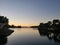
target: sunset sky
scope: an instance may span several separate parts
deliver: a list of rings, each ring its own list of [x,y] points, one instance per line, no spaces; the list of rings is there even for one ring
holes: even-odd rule
[[[9,18],[9,24],[12,25],[12,24],[16,25],[29,26],[35,25],[39,25],[39,23],[43,22],[52,21],[54,19],[60,19],[60,0],[0,0],[0,15],[5,16]]]

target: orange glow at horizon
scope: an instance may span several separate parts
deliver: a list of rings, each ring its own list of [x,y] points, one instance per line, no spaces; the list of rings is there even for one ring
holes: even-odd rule
[[[24,23],[9,23],[9,25],[21,26],[29,26],[27,27],[32,26],[37,26],[39,24],[32,24],[28,23],[30,24]]]
[[[27,27],[32,26],[38,26],[40,23],[45,22],[47,21],[39,21],[41,22],[37,21],[32,23],[30,22],[17,22],[9,21],[9,25],[21,26],[29,26]]]

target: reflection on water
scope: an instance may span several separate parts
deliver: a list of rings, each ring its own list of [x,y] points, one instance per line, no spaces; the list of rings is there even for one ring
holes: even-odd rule
[[[8,41],[7,36],[11,35],[11,33],[15,32],[13,31],[8,29],[2,30],[0,28],[0,45],[4,45],[7,44],[7,39]]]
[[[14,33],[11,33],[13,34],[8,37],[8,41],[6,45],[60,45],[60,33],[56,32],[58,33],[54,32],[54,33],[49,31],[45,32],[47,31],[37,30],[39,29],[26,28],[22,28],[18,29],[20,28],[16,28],[11,30],[14,30]]]
[[[0,45],[5,45],[7,42],[7,37],[2,37],[4,38],[0,38]]]
[[[59,42],[60,44],[60,32],[58,31],[52,31],[54,32],[50,31],[39,30],[40,36],[44,36],[48,37],[49,40],[54,40],[55,42]]]

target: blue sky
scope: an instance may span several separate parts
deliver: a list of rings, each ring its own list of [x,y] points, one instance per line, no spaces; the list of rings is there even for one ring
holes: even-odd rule
[[[60,19],[60,0],[0,0],[0,15],[1,15],[5,16],[9,18],[9,24],[13,25],[11,24],[17,25],[28,26],[35,25],[39,25],[39,23],[44,22],[46,22],[50,20],[51,21],[54,19]]]

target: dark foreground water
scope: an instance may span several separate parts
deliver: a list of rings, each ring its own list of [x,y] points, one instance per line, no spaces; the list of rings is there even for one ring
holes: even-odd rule
[[[11,35],[4,39],[5,43],[5,45],[60,45],[60,37],[59,36],[60,34],[57,36],[53,34],[53,33],[49,35],[48,33],[39,31],[38,29],[28,28],[15,28],[11,30],[15,30],[14,31]]]

